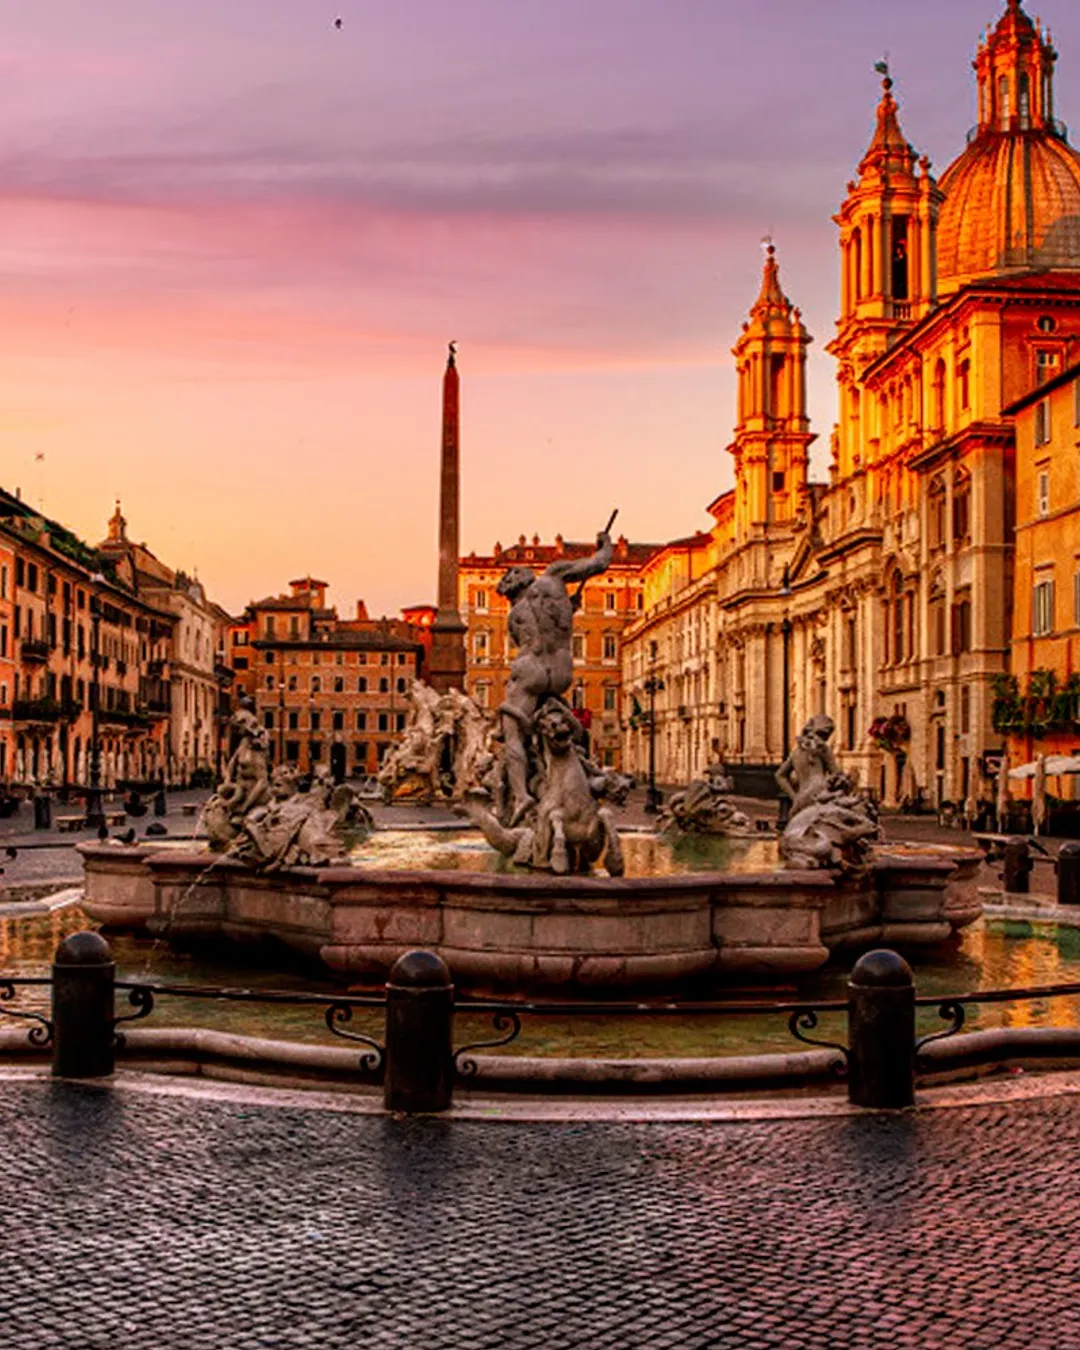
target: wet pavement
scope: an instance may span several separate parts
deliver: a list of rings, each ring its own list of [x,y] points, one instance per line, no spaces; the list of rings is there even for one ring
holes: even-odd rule
[[[0,1083],[0,1177],[7,1216],[0,1233],[0,1324],[11,1350],[111,1350],[123,1344],[170,1350],[373,1346],[417,1350],[727,1347],[749,1350],[903,1346],[963,1350],[1080,1347],[1080,1198],[1073,1178],[1080,1145],[1080,1096],[886,1116],[724,1123],[497,1123],[415,1120],[34,1082]]]

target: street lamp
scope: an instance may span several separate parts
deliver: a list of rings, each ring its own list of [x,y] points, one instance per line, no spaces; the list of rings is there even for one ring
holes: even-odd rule
[[[106,825],[102,802],[101,785],[101,753],[99,720],[100,698],[100,669],[101,665],[100,644],[101,604],[99,588],[105,584],[106,578],[99,571],[90,578],[93,589],[90,596],[91,630],[91,660],[92,668],[91,691],[91,735],[88,791],[86,798],[85,828],[101,831]]]
[[[646,813],[655,814],[662,803],[662,795],[656,785],[655,758],[655,740],[656,736],[655,707],[656,694],[666,688],[663,679],[651,673],[644,682],[644,689],[649,699],[648,723],[649,727],[649,759],[648,763],[649,781],[644,806]]]
[[[790,753],[790,641],[793,626],[787,612],[786,602],[791,593],[789,570],[786,564],[783,573],[780,595],[785,599],[785,611],[781,625],[782,649],[782,762],[786,762]],[[781,791],[778,810],[777,827],[782,831],[786,826],[790,816],[791,800],[786,792]]]

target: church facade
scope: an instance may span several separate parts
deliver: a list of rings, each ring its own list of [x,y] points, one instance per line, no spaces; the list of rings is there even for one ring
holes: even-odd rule
[[[841,268],[839,319],[828,350],[837,363],[838,407],[827,482],[811,481],[805,371],[810,334],[783,289],[774,248],[768,247],[761,289],[734,347],[739,404],[732,445],[736,486],[708,506],[712,527],[658,551],[643,567],[644,611],[623,635],[625,762],[634,772],[646,773],[652,735],[660,781],[683,783],[718,757],[733,766],[776,766],[807,716],[822,711],[834,718],[838,761],[889,804],[920,796],[931,804],[992,795],[986,774],[1004,740],[993,724],[994,691],[1009,667],[1015,541],[1015,426],[1009,406],[1080,359],[1080,159],[1054,115],[1055,53],[1050,36],[1013,0],[977,49],[978,121],[964,150],[939,179],[906,141],[887,72],[872,137],[837,215]]]

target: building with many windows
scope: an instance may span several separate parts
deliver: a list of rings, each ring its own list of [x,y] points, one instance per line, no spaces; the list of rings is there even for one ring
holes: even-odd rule
[[[229,709],[229,686],[233,675],[224,662],[226,636],[233,619],[220,607],[210,601],[198,579],[164,565],[144,543],[135,543],[127,536],[127,523],[117,502],[105,541],[98,545],[98,554],[114,563],[117,573],[147,601],[173,618],[168,654],[151,661],[146,669],[147,707],[169,710],[162,750],[165,780],[169,785],[184,786],[194,782],[206,785],[220,773],[220,749]]]
[[[1009,740],[1009,757],[1013,764],[1032,761],[1036,754],[1073,753],[1080,748],[1080,363],[1074,363],[1006,409],[1016,424],[1016,519],[1010,673],[998,683],[994,708],[995,729]]]
[[[251,603],[230,629],[228,651],[238,693],[248,696],[267,732],[273,763],[287,763],[306,773],[320,765],[328,766],[337,780],[376,772],[405,727],[413,681],[423,673],[424,636],[420,628],[402,619],[370,619],[361,600],[354,620],[343,620],[326,602],[327,583],[308,577],[290,582],[290,592]]]
[[[62,788],[86,785],[90,779],[96,727],[101,785],[160,779],[165,770],[170,703],[168,686],[158,671],[168,661],[176,619],[145,597],[121,562],[90,547],[57,522],[42,517],[17,497],[0,491],[0,779],[6,786],[50,783]]]
[[[581,604],[573,626],[574,683],[567,696],[589,734],[591,749],[601,763],[618,766],[622,757],[621,705],[622,633],[641,611],[644,603],[641,568],[657,549],[655,545],[631,543],[621,536],[615,543],[612,564],[604,574],[587,580],[581,592]],[[589,557],[595,550],[595,543],[572,543],[557,535],[553,543],[544,545],[536,535],[529,542],[523,534],[517,544],[505,549],[497,542],[491,555],[470,554],[459,560],[459,610],[467,626],[466,688],[481,707],[495,710],[502,702],[513,653],[508,634],[509,603],[496,589],[507,568],[524,565],[540,572],[555,561]]]
[[[836,359],[839,405],[827,482],[808,479],[805,355],[810,336],[782,288],[774,248],[768,250],[761,290],[733,351],[738,377],[738,416],[732,445],[736,486],[709,506],[712,527],[657,554],[644,568],[645,610],[624,633],[625,710],[641,706],[646,680],[662,683],[654,726],[637,717],[627,740],[628,768],[644,770],[652,731],[661,779],[684,782],[713,757],[772,771],[807,716],[826,711],[837,724],[837,759],[889,803],[920,791],[936,802],[987,795],[983,758],[1003,742],[994,724],[994,694],[1009,668],[1017,474],[1013,404],[1074,362],[1080,350],[1080,159],[1053,113],[1055,52],[1048,37],[1013,0],[977,52],[978,121],[961,153],[939,179],[906,141],[887,72],[871,141],[836,215],[840,256],[840,318],[828,350]]]

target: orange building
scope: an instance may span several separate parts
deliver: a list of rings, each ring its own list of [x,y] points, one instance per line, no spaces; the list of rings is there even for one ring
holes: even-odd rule
[[[58,522],[43,518],[17,497],[0,490],[0,780],[6,785],[49,783],[63,788],[84,786],[90,779],[96,703],[101,786],[158,779],[164,774],[170,691],[158,674],[168,662],[176,619],[147,601],[126,566],[86,545]]]
[[[621,639],[623,630],[640,612],[643,605],[642,567],[657,550],[656,545],[630,543],[621,535],[615,544],[612,565],[603,575],[589,579],[583,589],[581,606],[574,623],[573,648],[574,682],[567,699],[581,712],[583,724],[589,732],[592,752],[604,765],[621,765]],[[553,544],[542,544],[537,535],[529,542],[523,534],[516,545],[504,550],[497,542],[491,555],[470,554],[459,561],[459,608],[467,626],[466,689],[481,707],[496,709],[502,702],[513,655],[507,629],[510,603],[496,591],[499,582],[508,567],[525,566],[542,572],[553,561],[589,557],[595,550],[595,543],[570,543],[557,534]]]
[[[290,593],[252,602],[230,629],[229,650],[237,691],[249,697],[269,737],[272,758],[307,772],[321,764],[329,767],[337,780],[374,773],[404,729],[413,680],[423,672],[424,630],[403,619],[370,619],[363,601],[358,601],[356,619],[343,621],[326,602],[327,583],[308,577],[290,582]]]
[[[1074,362],[1004,410],[1016,419],[1016,511],[1013,612],[1010,674],[999,681],[994,710],[995,726],[1008,740],[1010,762],[1030,762],[1036,754],[1080,752],[1080,418],[1080,363]]]

